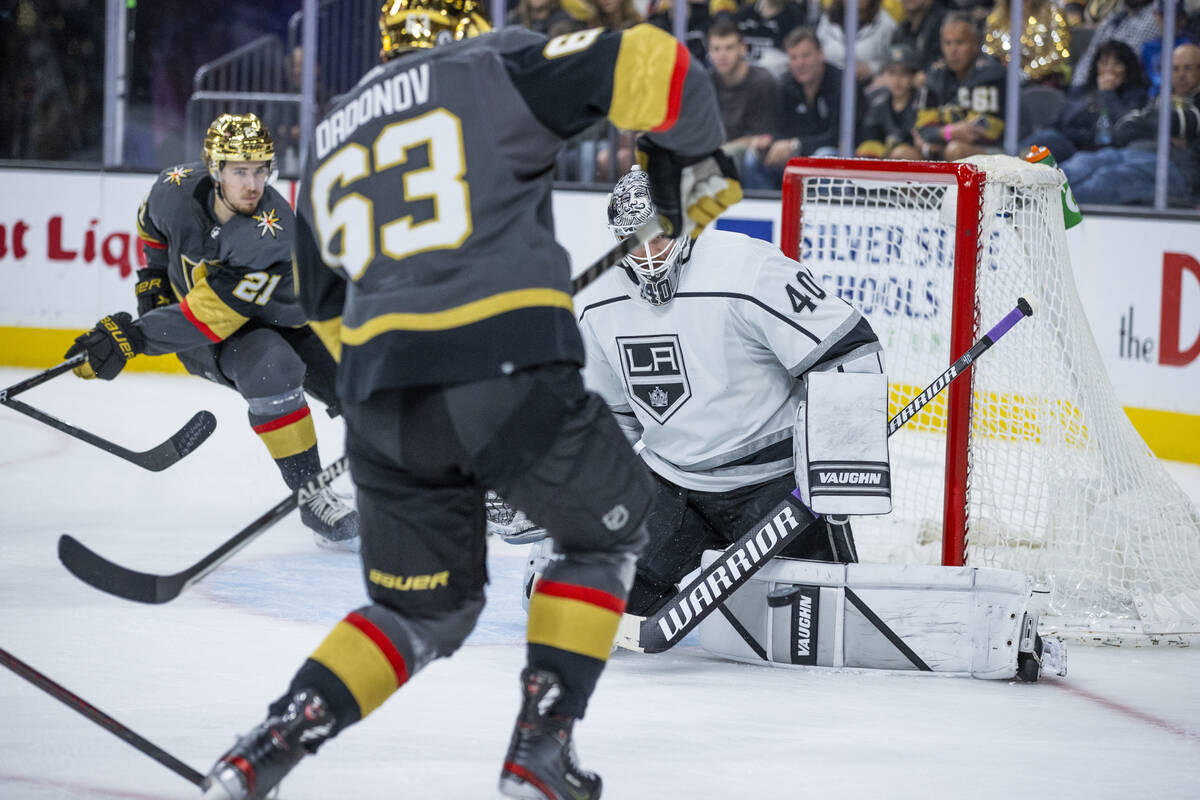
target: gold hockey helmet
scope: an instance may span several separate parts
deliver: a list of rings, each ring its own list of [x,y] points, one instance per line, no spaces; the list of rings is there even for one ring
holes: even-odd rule
[[[271,173],[275,172],[276,167],[274,142],[267,128],[254,113],[238,114],[225,113],[220,115],[207,129],[203,145],[203,158],[213,179],[218,180],[220,167],[223,162],[234,161],[246,162],[255,161],[268,161]]]
[[[381,58],[388,60],[415,49],[427,49],[487,33],[492,28],[482,13],[483,5],[477,0],[387,0],[382,7],[379,24],[381,36]]]

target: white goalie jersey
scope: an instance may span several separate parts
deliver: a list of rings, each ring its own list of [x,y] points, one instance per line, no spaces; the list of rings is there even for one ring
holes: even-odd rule
[[[610,270],[579,299],[579,321],[586,349],[585,384],[606,400],[631,439],[644,442],[642,456],[652,470],[670,482],[694,490],[720,492],[766,481],[793,471],[792,431],[803,384],[798,379],[810,369],[883,372],[881,346],[866,320],[847,303],[824,289],[805,267],[784,256],[774,245],[736,233],[710,229],[700,236],[682,270],[677,293],[669,303],[656,307],[638,299],[637,288],[621,268]]]

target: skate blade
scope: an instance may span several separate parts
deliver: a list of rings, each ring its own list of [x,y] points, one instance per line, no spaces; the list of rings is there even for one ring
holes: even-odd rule
[[[357,536],[348,539],[340,540],[335,540],[326,538],[314,532],[313,536],[316,543],[321,549],[338,552],[343,552],[358,553],[361,549],[361,538]]]

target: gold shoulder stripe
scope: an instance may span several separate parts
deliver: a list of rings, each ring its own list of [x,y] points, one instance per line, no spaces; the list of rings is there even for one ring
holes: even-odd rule
[[[494,316],[523,308],[550,307],[562,308],[573,314],[573,304],[570,294],[557,290],[541,288],[504,292],[442,311],[419,313],[389,313],[378,316],[357,327],[341,326],[341,343],[353,346],[362,345],[376,336],[389,331],[430,331],[443,330],[465,326]]]
[[[247,322],[248,318],[227,305],[209,285],[206,277],[200,279],[187,294],[185,299],[190,320],[204,331],[209,338],[217,337],[214,342],[226,339]]]
[[[682,87],[682,82],[676,74],[677,61],[685,51],[670,34],[644,22],[623,32],[614,71],[613,93],[608,117],[613,124],[625,130],[649,131],[657,128],[666,121]]]

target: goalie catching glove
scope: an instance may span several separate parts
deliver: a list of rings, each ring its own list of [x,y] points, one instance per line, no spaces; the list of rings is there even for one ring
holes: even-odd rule
[[[137,308],[139,317],[154,309],[171,303],[172,299],[166,270],[147,268],[138,271],[138,281],[135,288],[137,300]]]
[[[102,318],[94,328],[76,338],[75,342],[65,354],[65,358],[69,359],[81,353],[87,353],[87,360],[72,370],[76,375],[85,379],[99,378],[110,381],[119,374],[127,361],[145,350],[146,343],[143,334],[133,326],[131,315],[125,311]]]
[[[649,177],[651,193],[657,208],[664,234],[672,238],[687,236],[694,239],[719,215],[742,198],[742,190],[733,161],[720,149],[708,155],[691,157],[680,156],[642,139],[638,145],[638,162]]]

